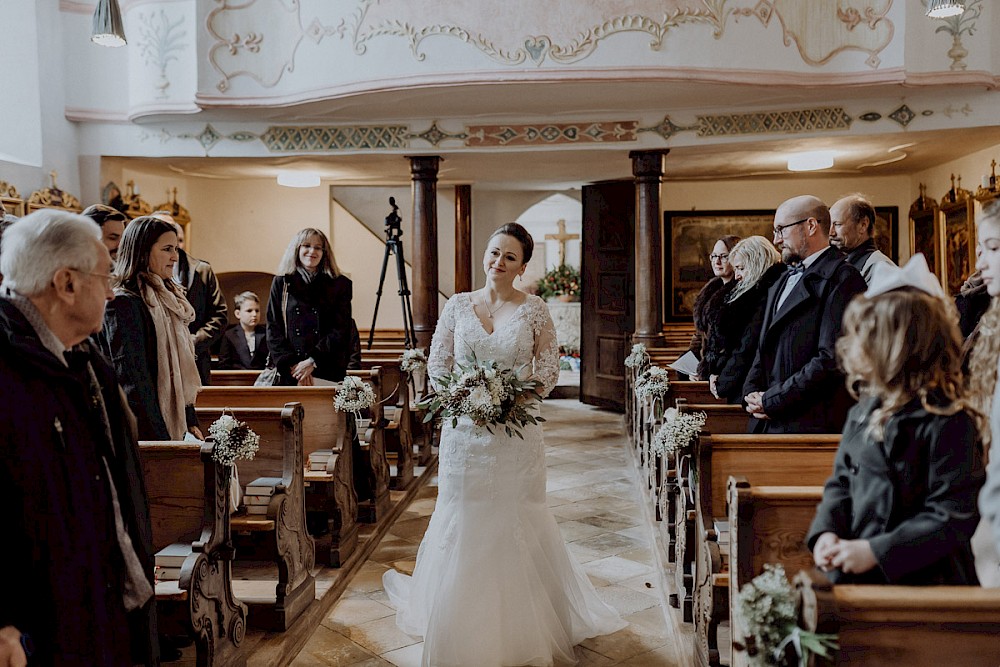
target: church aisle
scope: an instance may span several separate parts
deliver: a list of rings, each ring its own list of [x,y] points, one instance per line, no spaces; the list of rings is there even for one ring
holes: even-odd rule
[[[567,398],[547,401],[544,407],[549,504],[575,558],[583,565],[602,598],[618,610],[631,625],[617,633],[584,641],[576,650],[580,666],[670,666],[690,664],[690,638],[675,636],[674,624],[667,623],[664,576],[656,570],[652,530],[637,501],[639,497],[618,414],[596,409]],[[292,664],[297,667],[336,666],[340,667],[419,666],[422,647],[420,639],[402,633],[395,625],[395,614],[381,586],[382,574],[391,567],[410,573],[414,565],[417,549],[433,510],[437,490],[435,477],[420,492],[352,580],[343,595]]]

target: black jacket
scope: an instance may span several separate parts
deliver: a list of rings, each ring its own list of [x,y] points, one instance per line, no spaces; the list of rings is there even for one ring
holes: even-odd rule
[[[733,301],[724,300],[710,317],[706,345],[707,379],[709,375],[717,375],[717,389],[719,396],[731,404],[742,404],[744,383],[755,358],[763,323],[769,290],[785,271],[785,265],[779,263],[769,268],[755,285]]]
[[[860,273],[837,253],[828,249],[806,270],[776,314],[773,308],[786,282],[783,275],[769,291],[757,353],[743,388],[744,395],[758,391],[764,392],[763,405],[769,420],[749,419],[749,433],[840,433],[853,401],[845,388],[845,379],[837,365],[835,343],[841,332],[843,315],[853,297],[865,291],[866,285]]]
[[[251,355],[243,330],[239,323],[227,329],[223,336],[219,356],[219,369],[240,369],[247,370],[264,368],[268,357],[268,348],[266,338],[266,327],[260,324],[254,329],[255,349],[253,354]]]
[[[832,476],[827,482],[807,539],[810,550],[823,532],[832,532],[842,539],[868,539],[879,566],[863,575],[846,575],[836,570],[829,574],[835,583],[869,583],[926,585],[978,585],[970,542],[980,518],[976,499],[985,477],[980,436],[974,419],[964,411],[948,416],[929,413],[916,398],[887,421],[884,444],[874,441],[866,432],[868,418],[878,402],[868,397],[852,408],[844,429]]]
[[[213,270],[207,262],[191,256],[184,251],[179,250],[178,272],[181,283],[186,291],[186,297],[195,310],[195,318],[188,327],[195,338],[196,359],[202,384],[207,386],[210,382],[211,354],[210,347],[222,334],[228,322],[226,301]]]
[[[141,296],[131,292],[118,293],[106,307],[103,328],[100,337],[102,349],[111,360],[129,405],[137,420],[139,440],[171,440],[158,401],[158,380],[157,341],[153,320],[148,308]],[[193,405],[186,408],[186,420],[189,427],[199,425]]]
[[[316,362],[315,377],[332,381],[341,381],[345,376],[351,352],[351,315],[352,282],[343,275],[333,278],[321,272],[308,285],[298,273],[275,277],[272,283],[267,312],[267,341],[271,356],[279,370],[282,384],[295,385],[291,370],[294,365],[310,357]],[[288,291],[286,312],[281,314],[283,288],[287,284]]]
[[[40,343],[33,328],[11,302],[0,299],[0,452],[0,503],[4,515],[3,546],[0,550],[0,572],[4,572],[0,606],[0,627],[12,625],[32,637],[36,651],[30,665],[129,665],[157,660],[155,600],[128,615],[123,606],[124,566],[116,536],[112,501],[104,461],[108,464],[126,529],[151,584],[153,577],[152,541],[148,507],[132,421],[109,364],[88,340],[71,353],[68,368]],[[87,360],[96,375],[108,419],[107,429],[99,413],[101,401],[92,400]]]

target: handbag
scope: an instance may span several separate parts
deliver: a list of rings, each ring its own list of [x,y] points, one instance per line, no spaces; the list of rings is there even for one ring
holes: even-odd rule
[[[280,373],[273,358],[269,352],[264,371],[263,370],[255,380],[253,386],[258,387],[280,386]],[[286,313],[288,293],[287,282],[283,281],[282,304],[281,312],[283,320],[285,321],[286,335],[287,337],[287,317]]]

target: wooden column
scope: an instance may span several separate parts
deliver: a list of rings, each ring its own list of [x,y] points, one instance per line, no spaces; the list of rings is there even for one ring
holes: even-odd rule
[[[657,347],[663,344],[663,324],[662,309],[663,277],[661,225],[660,189],[662,181],[664,157],[670,150],[635,151],[630,152],[635,183],[636,210],[635,217],[635,329],[634,342],[642,343],[649,347]]]
[[[414,329],[418,347],[429,349],[438,316],[438,259],[437,236],[437,174],[441,158],[437,156],[407,156],[410,161],[412,184],[413,218],[413,236],[411,261],[412,269],[412,302]]]
[[[471,185],[455,185],[455,293],[472,291],[472,270],[471,266],[472,250],[472,240]]]

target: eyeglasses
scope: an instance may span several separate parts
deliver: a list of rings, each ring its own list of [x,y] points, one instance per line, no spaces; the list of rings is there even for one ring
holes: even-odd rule
[[[105,279],[109,288],[113,288],[114,275],[80,270],[81,269],[71,268],[68,270],[70,270],[89,275],[99,277],[101,277]]]
[[[712,253],[714,254],[710,254],[710,260],[714,262],[715,260],[723,261],[727,261],[731,255],[728,253],[720,254],[716,254]]]
[[[784,231],[789,228],[795,226],[812,219],[812,217],[808,217],[803,219],[783,225],[778,225],[773,228],[773,235],[775,238],[784,236]]]

